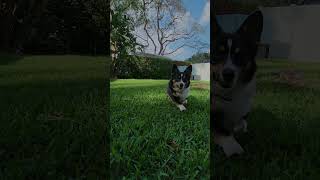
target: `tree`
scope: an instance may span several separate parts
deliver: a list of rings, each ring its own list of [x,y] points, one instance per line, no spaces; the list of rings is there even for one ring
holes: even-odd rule
[[[109,47],[109,34],[110,14],[108,1],[104,0],[31,0],[27,1],[23,0],[0,0],[0,27],[5,27],[0,29],[0,50],[12,52],[23,49],[26,53],[34,54],[38,53],[49,54],[55,54],[59,53],[64,54],[68,53],[87,54],[103,54],[108,53]]]
[[[206,63],[210,62],[210,54],[205,52],[199,52],[195,54],[190,58],[186,60],[187,62],[196,63]]]
[[[181,0],[137,0],[138,7],[135,11],[131,11],[129,15],[137,18],[134,18],[136,26],[136,30],[134,34],[137,38],[139,42],[142,46],[144,50],[148,48],[153,51],[154,54],[161,55],[163,56],[173,54],[180,50],[181,48],[188,47],[194,48],[200,50],[204,48],[208,48],[208,44],[201,41],[198,35],[202,30],[201,26],[197,23],[191,20],[190,15],[186,11]]]
[[[130,56],[129,55],[134,53],[139,45],[136,41],[135,37],[132,33],[134,30],[134,22],[133,18],[127,15],[129,11],[137,8],[136,4],[134,0],[112,0],[111,3],[111,47],[112,61],[111,65],[112,69],[112,77],[116,77],[125,65],[128,66],[132,66],[136,65],[134,57]]]

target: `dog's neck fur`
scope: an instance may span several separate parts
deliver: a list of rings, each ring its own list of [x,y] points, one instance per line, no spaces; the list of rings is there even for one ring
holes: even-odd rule
[[[213,84],[215,92],[214,91],[213,98],[214,104],[213,108],[214,112],[223,112],[223,125],[225,129],[232,133],[235,127],[240,123],[241,123],[242,119],[246,114],[250,112],[252,101],[256,91],[256,80],[255,75],[250,82],[246,84],[238,83],[235,87],[231,89],[227,89],[223,88],[217,83]],[[221,96],[225,98],[226,99],[222,99]]]

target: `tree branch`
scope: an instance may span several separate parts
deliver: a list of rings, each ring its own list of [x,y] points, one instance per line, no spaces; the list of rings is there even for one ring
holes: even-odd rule
[[[154,40],[152,38],[147,28],[148,22],[148,17],[146,15],[146,8],[147,10],[146,6],[147,4],[145,0],[143,0],[143,8],[144,24],[144,30],[146,33],[148,37],[152,42],[154,46],[154,53],[156,53],[157,49],[157,47]],[[152,2],[151,0],[150,3]]]

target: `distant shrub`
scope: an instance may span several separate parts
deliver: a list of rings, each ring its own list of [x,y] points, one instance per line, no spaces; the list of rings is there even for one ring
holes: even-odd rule
[[[182,66],[190,64],[189,62],[175,61],[169,60],[165,58],[151,57],[144,57],[130,56],[129,58],[118,60],[118,65],[117,78],[124,79],[169,79],[171,75],[171,71],[172,67],[173,64],[177,64],[178,66]]]

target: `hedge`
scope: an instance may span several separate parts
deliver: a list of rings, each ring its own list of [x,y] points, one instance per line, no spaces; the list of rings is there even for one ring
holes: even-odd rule
[[[129,58],[121,59],[119,59],[117,63],[118,69],[118,71],[116,77],[122,79],[169,79],[171,75],[171,71],[172,67],[173,64],[177,64],[179,66],[189,65],[190,63],[191,62],[177,61],[173,61],[168,59],[162,58],[141,57],[135,56],[130,56]]]

